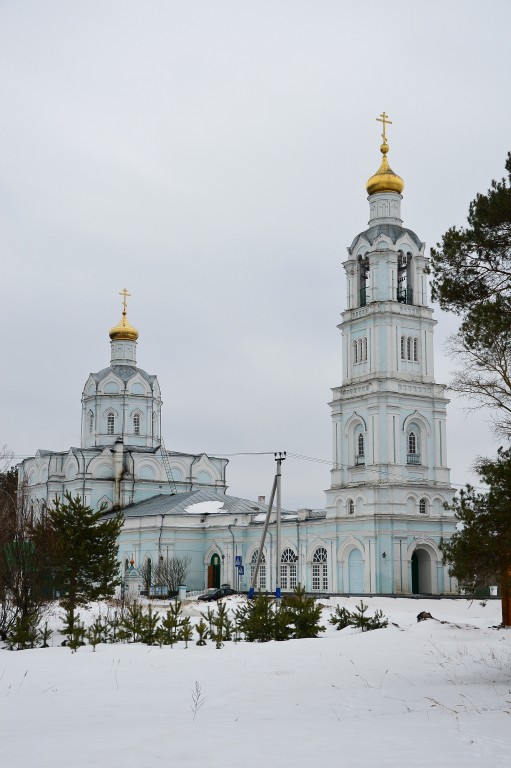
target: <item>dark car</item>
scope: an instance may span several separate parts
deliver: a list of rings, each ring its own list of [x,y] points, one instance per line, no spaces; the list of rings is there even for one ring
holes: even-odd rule
[[[236,590],[232,589],[229,585],[222,585],[221,587],[210,591],[202,595],[197,598],[199,601],[203,601],[207,602],[216,601],[222,598],[230,595],[237,594]]]

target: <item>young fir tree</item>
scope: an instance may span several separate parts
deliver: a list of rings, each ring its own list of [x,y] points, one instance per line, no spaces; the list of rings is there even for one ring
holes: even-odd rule
[[[472,592],[478,587],[485,586],[494,583],[500,584],[502,603],[502,622],[505,627],[511,627],[511,449],[505,450],[499,448],[497,460],[481,459],[477,466],[477,473],[489,488],[488,492],[478,492],[469,486],[454,498],[453,508],[460,523],[457,530],[450,540],[442,542],[440,547],[449,566],[449,573]]]
[[[182,622],[181,629],[181,637],[183,641],[184,639],[185,645],[185,649],[189,648],[188,647],[188,643],[192,640],[193,636],[193,628],[190,621],[190,617],[186,617]]]
[[[180,601],[176,600],[172,603],[171,603],[167,612],[166,616],[162,621],[162,626],[164,634],[164,644],[172,646],[182,638],[182,631],[183,621],[181,617],[181,611],[182,605]]]
[[[239,608],[235,615],[236,622],[239,632],[243,634],[247,642],[266,642],[275,639],[275,628],[276,622],[275,601],[266,595],[258,595],[254,600],[250,600],[247,604]]]
[[[47,519],[54,535],[54,546],[52,554],[52,565],[57,582],[65,594],[61,602],[67,614],[67,634],[73,634],[77,608],[92,601],[113,596],[116,587],[120,582],[117,558],[118,547],[117,540],[123,524],[123,517],[121,511],[108,518],[104,518],[105,508],[94,511],[88,506],[84,505],[79,497],[74,498],[67,493],[64,501],[56,500],[48,511]]]
[[[217,611],[212,621],[213,628],[210,633],[211,638],[216,644],[217,649],[221,648],[224,642],[232,640],[232,623],[229,617],[225,603],[217,603]]]
[[[200,621],[195,627],[195,629],[198,635],[198,639],[196,642],[196,646],[204,646],[207,644],[206,641],[209,633],[208,631],[208,627],[205,622],[203,617]]]
[[[299,639],[306,638],[313,638],[318,637],[318,634],[325,631],[325,627],[320,624],[322,607],[317,604],[314,597],[305,595],[305,586],[297,585],[292,595],[286,596],[283,606],[283,613],[285,614],[288,626],[292,624],[291,637]]]
[[[143,609],[139,601],[134,600],[127,607],[121,620],[121,626],[117,633],[119,639],[135,642],[140,642],[144,631],[145,621]]]
[[[355,612],[351,614],[350,624],[355,627],[360,629],[364,632],[387,627],[388,621],[383,615],[382,610],[377,610],[374,616],[365,615],[368,609],[368,605],[364,604],[361,599],[360,605],[355,606]]]
[[[158,631],[160,616],[158,612],[153,610],[152,606],[149,605],[147,612],[143,614],[142,621],[141,642],[142,642],[148,645],[154,645],[159,644],[159,635]]]
[[[351,625],[352,621],[352,614],[344,607],[336,606],[335,612],[330,616],[329,623],[337,627],[337,630],[341,630]]]

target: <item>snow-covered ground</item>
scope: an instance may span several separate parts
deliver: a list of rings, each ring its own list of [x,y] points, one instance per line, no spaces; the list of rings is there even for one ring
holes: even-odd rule
[[[211,642],[205,647],[152,647],[124,644],[82,648],[75,654],[62,647],[14,652],[0,650],[0,753],[2,766],[13,768],[92,768],[183,766],[191,768],[225,766],[420,766],[507,767],[511,764],[511,632],[490,628],[500,622],[500,602],[491,600],[486,606],[463,600],[421,600],[366,598],[372,612],[380,607],[392,623],[388,628],[361,634],[350,628],[339,632],[326,621],[335,602],[353,608],[359,599],[332,599],[322,615],[328,630],[318,639],[261,644],[229,643],[217,651]],[[193,717],[191,697],[197,683],[203,704]],[[415,622],[418,611],[428,611],[440,621]],[[195,602],[188,604],[186,613],[197,617],[201,605]]]

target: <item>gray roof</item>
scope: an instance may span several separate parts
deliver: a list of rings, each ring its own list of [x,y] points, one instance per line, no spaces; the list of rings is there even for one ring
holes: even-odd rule
[[[135,366],[123,365],[114,365],[103,369],[96,373],[90,373],[97,383],[98,382],[104,379],[112,372],[123,381],[126,382],[137,374],[137,373],[141,375],[152,385],[157,378],[155,375],[151,375],[142,369]]]
[[[310,519],[322,519],[326,518],[326,510],[310,510],[308,517]]]
[[[373,226],[356,236],[348,250],[351,253],[356,243],[360,237],[364,237],[372,244],[378,236],[382,234],[390,238],[395,245],[396,241],[405,234],[408,234],[418,247],[421,248],[423,244],[415,233],[411,230],[395,224],[385,224],[381,223]]]
[[[217,501],[223,503],[223,509],[214,513],[205,513],[215,516],[222,514],[245,514],[254,515],[258,513],[266,513],[268,505],[228,495],[218,491],[206,489],[192,491],[170,495],[160,494],[143,501],[129,505],[122,510],[125,517],[153,516],[170,514],[177,515],[189,515],[194,518],[198,517],[196,513],[187,513],[185,508],[190,505],[210,501]],[[284,518],[292,514],[283,510],[282,513]]]

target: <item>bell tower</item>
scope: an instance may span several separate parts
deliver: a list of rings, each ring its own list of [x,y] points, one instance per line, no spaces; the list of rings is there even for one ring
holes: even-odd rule
[[[348,257],[343,264],[346,275],[346,305],[339,327],[342,333],[342,384],[332,390],[331,412],[333,431],[333,465],[330,488],[327,492],[327,518],[339,520],[339,533],[357,537],[363,557],[357,584],[364,580],[366,592],[390,593],[411,591],[411,545],[420,537],[428,539],[429,552],[436,564],[429,577],[430,592],[446,590],[445,576],[437,546],[440,537],[452,529],[452,514],[442,507],[452,496],[446,446],[446,388],[434,381],[433,336],[435,321],[428,300],[425,245],[413,231],[404,227],[401,217],[403,179],[389,167],[386,129],[390,121],[385,112],[376,119],[383,124],[380,167],[367,183],[370,219],[366,230],[356,235],[348,250]],[[396,531],[400,537],[400,553],[398,557]],[[405,541],[409,556],[402,555]]]

